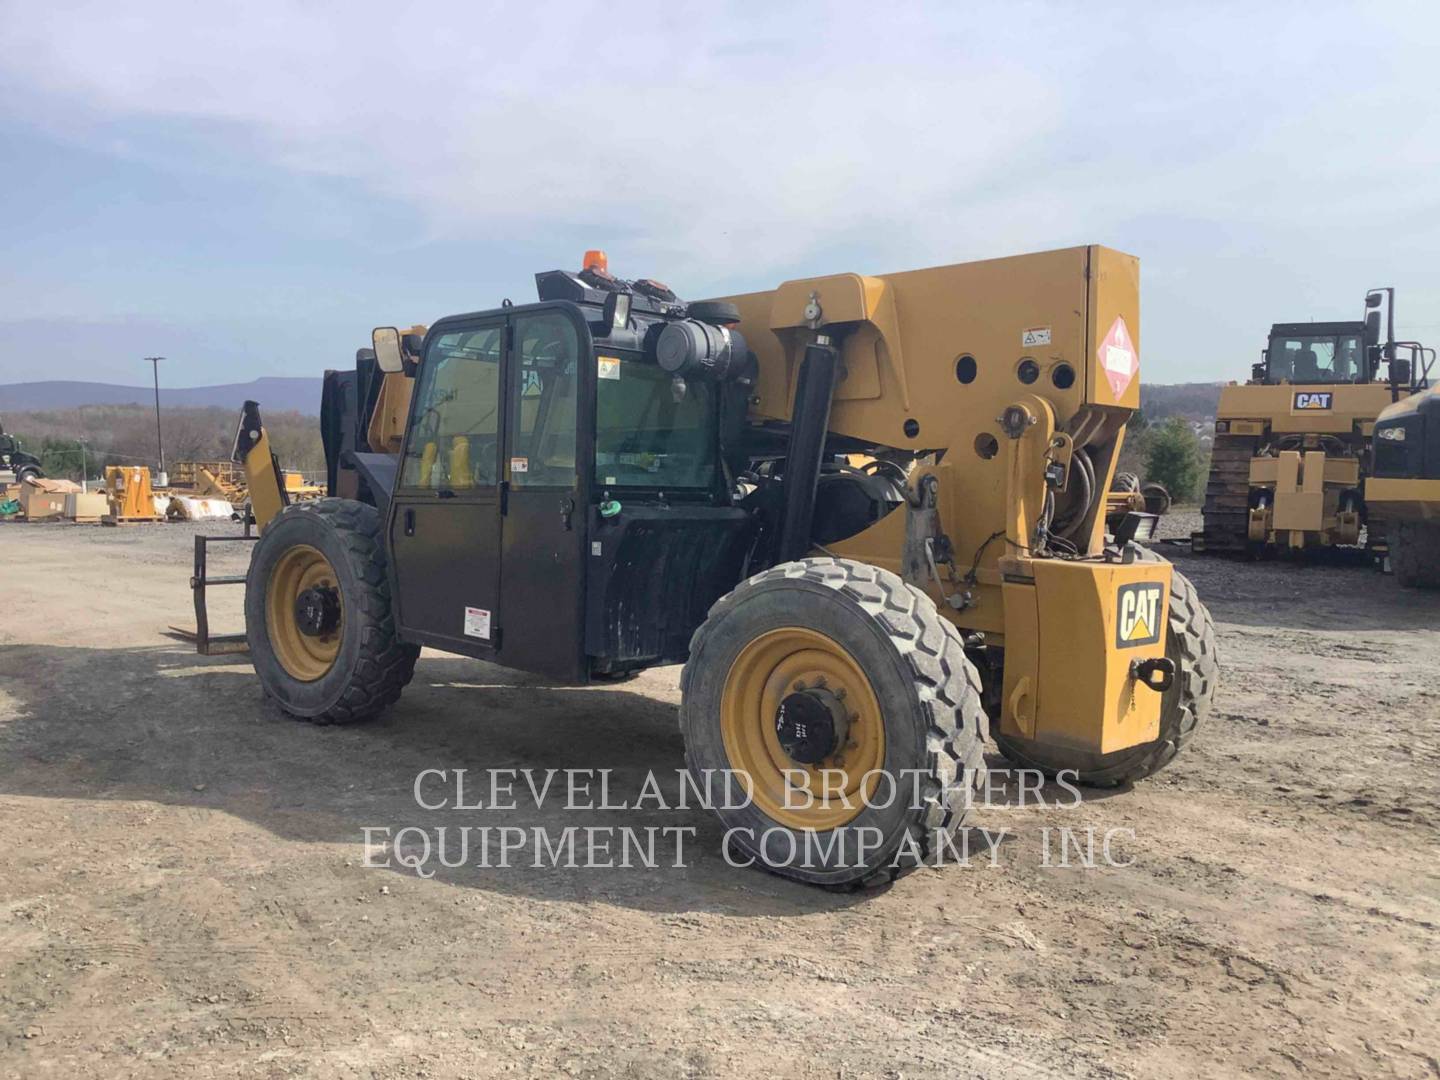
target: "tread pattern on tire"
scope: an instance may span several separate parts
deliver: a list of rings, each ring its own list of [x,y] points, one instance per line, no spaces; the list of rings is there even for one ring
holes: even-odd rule
[[[326,521],[343,543],[355,578],[363,584],[360,595],[343,597],[345,618],[361,620],[360,655],[349,685],[340,699],[320,715],[295,717],[317,725],[346,724],[369,720],[398,699],[404,687],[411,681],[420,647],[398,641],[386,570],[387,562],[381,534],[383,525],[377,509],[369,504],[346,499],[326,498],[289,505],[274,522],[294,514],[314,514]]]
[[[1216,637],[1212,616],[1189,578],[1172,567],[1172,578],[1169,629],[1176,638],[1182,660],[1177,676],[1181,684],[1178,709],[1172,723],[1162,716],[1160,737],[1148,755],[1110,783],[1117,784],[1147,777],[1167,765],[1193,737],[1209,714],[1219,674]],[[1136,546],[1138,561],[1168,562],[1150,549]]]
[[[1390,527],[1389,553],[1391,569],[1397,580],[1403,587],[1433,589],[1440,588],[1440,522],[1392,521]]]
[[[989,723],[982,704],[979,674],[966,656],[960,632],[940,615],[931,598],[888,570],[847,559],[822,556],[785,563],[752,576],[713,605],[705,621],[692,636],[689,660],[682,671],[681,732],[685,730],[683,699],[691,684],[693,659],[701,654],[708,631],[750,593],[768,581],[801,578],[844,594],[875,620],[889,637],[914,678],[922,708],[929,712],[926,745],[928,777],[923,786],[924,813],[907,825],[908,837],[900,842],[908,857],[897,864],[884,866],[842,888],[864,888],[891,882],[935,856],[937,834],[953,835],[963,826],[976,792],[982,791],[985,781],[984,749]],[[693,768],[687,748],[686,764]]]

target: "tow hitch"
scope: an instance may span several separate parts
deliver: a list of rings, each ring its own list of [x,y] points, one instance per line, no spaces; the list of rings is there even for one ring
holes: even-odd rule
[[[1132,661],[1129,674],[1149,689],[1162,693],[1170,689],[1174,682],[1176,666],[1173,660],[1165,657]]]

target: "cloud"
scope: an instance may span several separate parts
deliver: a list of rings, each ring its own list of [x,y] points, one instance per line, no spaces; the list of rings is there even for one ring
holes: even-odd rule
[[[1360,299],[1338,266],[1385,232],[1404,234],[1424,295],[1440,300],[1440,287],[1418,250],[1437,237],[1433,177],[1440,164],[1440,116],[1424,57],[1440,43],[1435,6],[1060,4],[517,4],[270,3],[237,5],[73,3],[6,6],[0,17],[0,101],[49,133],[139,157],[182,157],[189,168],[276,170],[339,179],[418,211],[411,247],[468,238],[478,252],[544,247],[579,234],[605,239],[615,265],[685,281],[695,290],[755,286],[784,275],[848,268],[881,271],[1090,241],[1137,252],[1159,288],[1159,309],[1260,333],[1282,305],[1308,293]],[[1336,263],[1323,285],[1302,281],[1292,298],[1274,279],[1277,264],[1304,278],[1318,259]],[[1182,330],[1163,328],[1148,340],[1189,359],[1202,354]],[[1250,287],[1255,267],[1272,291],[1263,304]]]
[[[961,22],[937,32],[922,12],[859,6],[761,13],[754,5],[712,6],[577,4],[521,12],[513,5],[465,5],[437,18],[429,7],[365,4],[153,5],[142,15],[127,4],[9,11],[9,80],[45,102],[55,123],[81,126],[124,116],[208,123],[216,156],[253,153],[287,169],[353,178],[382,194],[423,207],[431,234],[496,231],[512,237],[563,221],[628,236],[643,254],[720,265],[742,256],[771,267],[800,259],[808,249],[945,213],[957,193],[985,183],[996,167],[1062,120],[1055,79],[1028,69],[1021,56],[984,55]]]

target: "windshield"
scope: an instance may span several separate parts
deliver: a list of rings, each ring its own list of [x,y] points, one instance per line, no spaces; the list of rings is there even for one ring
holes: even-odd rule
[[[707,489],[713,486],[716,467],[717,420],[715,392],[709,384],[696,380],[680,384],[657,365],[601,355],[597,361],[595,481],[599,488],[634,487],[661,489]]]
[[[1269,372],[1271,382],[1285,381],[1304,384],[1325,383],[1348,383],[1366,380],[1359,335],[1317,336],[1293,335],[1277,335],[1271,339],[1269,351]]]

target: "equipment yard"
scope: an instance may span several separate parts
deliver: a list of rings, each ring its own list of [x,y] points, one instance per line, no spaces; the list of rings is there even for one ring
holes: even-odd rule
[[[555,798],[536,806],[515,780],[514,809],[430,811],[417,804],[417,778],[427,769],[608,769],[611,801],[636,800],[647,771],[668,778],[683,767],[677,666],[615,685],[568,689],[479,661],[425,651],[412,684],[378,720],[350,727],[319,727],[291,721],[264,698],[248,656],[201,657],[164,634],[192,623],[191,595],[176,567],[187,565],[196,532],[238,532],[239,525],[0,526],[8,571],[0,626],[0,1076],[1440,1076],[1440,630],[1433,595],[1401,588],[1371,568],[1197,558],[1176,545],[1161,549],[1193,581],[1215,617],[1224,674],[1212,713],[1186,752],[1161,774],[1115,793],[1046,789],[1059,806],[980,807],[969,824],[1007,835],[992,854],[972,831],[971,866],[923,869],[880,891],[832,893],[725,862],[717,817],[703,809],[566,810]],[[367,867],[364,829],[693,827],[677,865],[666,843],[656,867]],[[1042,828],[1112,835],[1112,863],[1044,867]],[[243,628],[242,589],[215,589],[209,599],[215,631]],[[242,573],[249,545],[211,549],[211,574]],[[1195,511],[1176,510],[1162,521],[1163,534],[1183,537],[1200,526]],[[418,793],[428,801],[457,800],[432,774]]]

